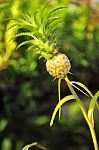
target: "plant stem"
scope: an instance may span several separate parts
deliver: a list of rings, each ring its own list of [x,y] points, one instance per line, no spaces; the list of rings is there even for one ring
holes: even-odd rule
[[[70,82],[67,76],[65,79],[65,80],[71,92],[74,96],[80,108],[87,123],[90,129],[91,134],[94,146],[95,150],[99,150],[98,147],[98,145],[95,132],[93,125],[92,126],[91,122],[88,117],[87,113],[83,104],[78,96],[75,91],[71,84],[69,83]],[[69,81],[68,83],[67,80]]]
[[[61,79],[59,79],[58,82],[58,95],[59,103],[61,98],[60,95],[60,91]],[[59,123],[60,121],[61,112],[61,108],[60,106],[59,113]]]

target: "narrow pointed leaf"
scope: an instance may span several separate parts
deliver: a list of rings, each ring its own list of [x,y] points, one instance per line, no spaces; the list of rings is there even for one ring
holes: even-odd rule
[[[77,89],[78,90],[84,94],[89,97],[89,95],[76,86],[66,78],[65,78],[67,82]]]
[[[11,30],[9,29],[16,27],[19,29],[26,29],[31,31],[35,31],[36,30],[35,26],[31,25],[33,24],[29,25],[22,22],[16,22],[18,23],[14,24],[7,28],[7,30]]]
[[[36,142],[31,143],[33,144],[29,144],[22,148],[22,150],[30,150],[31,147],[34,146],[36,147],[37,150],[37,148],[43,150],[48,150],[46,147]]]
[[[93,97],[93,95],[89,89],[83,84],[79,82],[75,81],[71,81],[71,83],[76,84],[81,87],[92,97]]]
[[[62,105],[66,102],[75,98],[74,97],[73,95],[70,95],[65,97],[61,100],[60,101],[56,106],[53,112],[52,117],[50,122],[50,126],[52,126],[57,112]]]
[[[31,16],[28,12],[27,14],[23,16],[24,20],[25,20],[31,24]]]
[[[32,32],[25,32],[17,34],[11,38],[8,42],[18,37],[23,36],[29,36],[33,38],[34,39],[37,37],[33,36],[34,35],[30,33]]]
[[[46,31],[50,33],[52,33],[52,31],[56,29],[60,29],[60,28],[62,24],[62,20],[59,20],[63,18],[61,18],[59,19],[57,19],[50,23],[46,24],[45,28],[45,32]]]
[[[36,26],[37,24],[37,26],[41,24],[41,16],[40,18],[41,14],[39,13],[40,9],[37,9],[34,13],[34,21]]]
[[[20,19],[19,24],[22,23],[24,23],[20,25],[25,25],[33,27],[33,26],[30,22],[26,21],[28,20]]]
[[[48,9],[45,9],[48,7],[44,6],[41,11],[41,15],[42,13],[41,18],[41,23],[47,22],[46,21],[48,18],[47,19],[48,15]]]
[[[54,22],[58,20],[62,19],[62,17],[58,17],[54,16],[56,17],[50,17],[52,18],[48,19],[46,25],[45,23],[45,28],[47,28]]]
[[[33,44],[33,40],[27,40],[29,41],[25,41],[19,44],[16,49],[20,48],[22,46],[29,44]]]
[[[53,10],[49,13],[48,18],[54,13],[55,13],[60,10],[65,8],[67,7],[59,7]]]
[[[33,51],[37,49],[37,46],[36,45],[32,45],[28,47],[27,51],[31,51],[32,50]]]
[[[29,150],[30,147],[38,145],[37,144],[37,142],[34,142],[34,143],[26,145],[26,146],[21,149],[23,150]]]
[[[18,24],[14,24],[10,26],[6,29],[8,30],[13,29],[11,28],[17,27],[20,25]]]
[[[99,90],[92,98],[92,99],[89,106],[88,112],[88,116],[94,128],[94,122],[93,115],[96,102],[98,100],[99,96]]]
[[[93,95],[89,89],[83,84],[79,82],[73,81],[70,82],[74,84],[72,85],[76,84],[84,89],[89,95],[89,96],[93,97]],[[96,104],[98,111],[99,109],[99,105],[96,100]]]

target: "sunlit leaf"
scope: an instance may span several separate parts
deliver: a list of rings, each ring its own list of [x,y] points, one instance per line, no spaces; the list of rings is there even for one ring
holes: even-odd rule
[[[39,13],[40,9],[37,9],[34,13],[34,17],[33,15],[34,19],[35,25],[37,25],[37,26],[41,24],[41,19],[40,15],[42,14]]]
[[[38,145],[37,144],[37,142],[34,142],[34,143],[27,145],[26,146],[21,149],[23,150],[28,150],[30,147]]]
[[[93,95],[89,89],[83,84],[79,82],[75,81],[71,81],[71,83],[76,84],[81,87],[92,97],[93,97]]]
[[[89,96],[93,97],[93,95],[89,89],[83,84],[79,82],[75,81],[71,81],[71,83],[76,84],[84,89],[89,95]],[[99,105],[96,100],[96,105],[99,111]]]
[[[53,112],[52,117],[50,122],[50,126],[52,126],[57,112],[64,103],[75,98],[74,97],[73,95],[69,95],[65,97],[61,100],[60,101],[56,106]]]
[[[14,24],[8,27],[7,30],[9,30],[15,27],[18,27],[20,25],[16,23],[17,24]]]
[[[37,47],[36,45],[32,45],[28,47],[27,51],[31,51],[31,49],[34,53],[36,51]]]
[[[76,86],[72,83],[72,80],[71,82],[66,78],[65,77],[67,83],[68,82],[70,84],[78,90],[84,94],[84,95],[89,96],[89,95]],[[76,81],[75,80],[75,82],[76,82]]]
[[[48,150],[46,147],[36,142],[31,143],[33,144],[26,145],[26,146],[21,149],[24,150],[29,150],[30,147],[34,146],[42,150]]]
[[[59,20],[63,18],[61,17],[51,17],[47,22],[45,25],[45,29],[49,28],[51,26],[52,28],[52,23],[56,22],[57,21],[61,21]],[[54,23],[54,25],[55,25],[55,24]]]
[[[53,13],[58,13],[56,12],[65,8],[66,10],[66,7],[59,7],[57,8],[56,8],[53,10],[48,14],[48,18],[52,16],[50,15],[53,15]]]
[[[32,27],[34,26],[30,23],[30,21],[23,19],[25,18],[20,18],[22,19],[18,20],[20,25],[24,26],[25,25]]]
[[[33,40],[27,40],[29,41],[25,41],[21,43],[17,46],[17,49],[21,47],[22,46],[29,44],[33,44]]]
[[[88,116],[93,126],[94,126],[94,123],[93,114],[96,102],[99,96],[99,90],[92,98],[92,99],[89,106],[88,112]]]
[[[28,36],[33,38],[34,39],[37,37],[33,36],[34,35],[30,32],[23,32],[18,34],[17,34],[11,38],[8,42],[18,37],[23,36]]]

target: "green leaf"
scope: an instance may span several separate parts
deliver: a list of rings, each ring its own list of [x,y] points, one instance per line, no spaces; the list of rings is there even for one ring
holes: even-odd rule
[[[17,34],[11,38],[8,42],[18,37],[23,36],[29,36],[33,38],[34,39],[36,39],[35,35],[34,37],[33,34],[30,32],[24,32]]]
[[[28,31],[32,31],[33,33],[36,29],[32,24],[30,25],[26,23],[21,22],[23,21],[17,21],[16,19],[16,23],[15,23],[6,29],[9,30],[12,28],[17,27],[17,29],[26,29]]]
[[[53,17],[46,21],[45,28],[44,26],[44,31],[47,36],[51,35],[52,36],[53,35],[54,37],[53,33],[54,34],[53,30],[54,31],[57,29],[58,32],[60,30],[62,25],[63,19],[62,17],[55,17],[57,16]]]
[[[33,44],[33,40],[27,40],[29,41],[25,41],[19,44],[16,49],[20,48],[22,46],[29,44]]]
[[[48,10],[46,6],[47,5],[43,6],[41,12],[41,17],[40,15],[41,19],[41,23],[44,23],[45,25],[46,20],[48,20],[47,16],[48,17],[49,10],[48,12]]]
[[[39,22],[38,9],[35,11],[34,12],[34,16],[33,14],[34,18],[35,25],[37,25],[41,22]]]
[[[73,81],[71,81],[71,82],[75,88],[74,84],[76,84],[81,87],[92,97],[93,97],[93,95],[89,89],[83,84],[79,82]],[[96,104],[98,111],[99,109],[99,105],[96,100]],[[80,88],[79,90],[81,91]],[[76,86],[76,88],[77,88],[77,87]]]
[[[61,28],[60,29],[61,25],[61,22],[57,21],[59,22],[55,22],[53,25],[48,27],[49,28],[45,30],[45,32],[47,36],[52,35],[54,36],[54,32],[57,31],[57,33]],[[58,34],[59,34],[60,33],[58,33]]]
[[[23,16],[19,16],[19,18],[14,18],[9,20],[14,20],[15,21],[14,25],[12,25],[13,28],[15,25],[18,26],[18,29],[22,28],[25,29],[33,31],[36,29],[35,25],[32,20],[32,16],[30,16],[27,14],[23,15],[25,16],[21,15]],[[10,26],[9,28],[11,28]]]
[[[66,102],[75,98],[74,97],[73,95],[70,95],[65,97],[61,100],[60,101],[56,106],[53,112],[52,117],[50,122],[50,126],[52,126],[57,112],[62,105]]]
[[[99,94],[99,90],[92,98],[89,106],[88,113],[88,117],[91,122],[94,128],[94,120],[93,115],[96,102],[98,100]]]
[[[48,18],[52,16],[50,15],[53,15],[53,13],[57,13],[57,11],[61,10],[67,7],[59,7],[54,9],[48,14]]]
[[[31,50],[35,51],[37,48],[37,46],[36,45],[32,45],[28,47],[27,51],[31,51]]]
[[[28,150],[30,147],[38,145],[37,144],[37,142],[33,142],[32,144],[26,145],[26,146],[21,149],[23,150]]]
[[[14,24],[10,26],[6,29],[8,30],[13,29],[11,28],[17,27],[20,25],[18,24]]]
[[[48,27],[52,25],[51,24],[58,20],[62,19],[62,17],[54,16],[56,17],[50,17],[52,18],[48,19],[45,25],[45,29],[48,28],[50,28]]]
[[[76,86],[71,82],[75,82],[77,81],[72,81],[70,82],[67,78],[65,78],[68,83],[70,84],[78,90],[87,96],[89,96],[89,95]]]
[[[83,88],[92,98],[93,96],[93,95],[89,89],[83,84],[79,82],[75,81],[71,81],[71,83],[76,84]]]
[[[32,23],[31,20],[31,15],[29,13],[25,13],[27,14],[23,16],[24,20],[26,20],[28,22]]]
[[[25,18],[20,18],[22,19],[18,20],[20,25],[23,26],[25,25],[33,27],[33,26],[29,21],[24,19]],[[21,23],[22,23],[22,24],[21,25]]]
[[[31,143],[33,144],[29,144],[22,148],[22,150],[29,150],[30,147],[34,146],[42,150],[48,150],[46,147],[36,142]]]

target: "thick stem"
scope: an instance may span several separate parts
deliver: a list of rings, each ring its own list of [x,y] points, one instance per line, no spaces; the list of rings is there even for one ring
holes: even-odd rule
[[[67,83],[67,79],[69,81],[68,77],[66,77],[65,80],[71,92],[74,96],[80,108],[87,123],[90,129],[91,134],[94,145],[95,150],[99,150],[98,147],[98,145],[95,132],[94,129],[94,128],[91,123],[88,117],[87,113],[83,104],[79,98],[71,84],[68,82]]]

